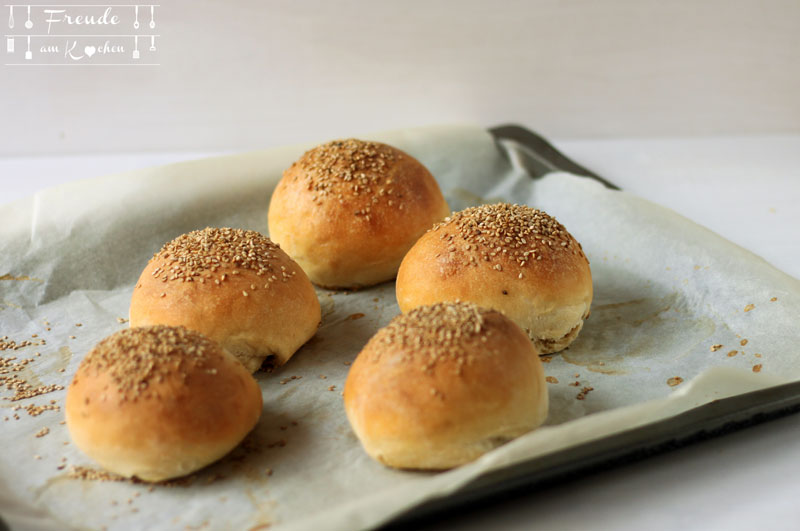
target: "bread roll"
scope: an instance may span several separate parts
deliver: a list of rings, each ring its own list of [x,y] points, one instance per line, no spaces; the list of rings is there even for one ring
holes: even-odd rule
[[[349,371],[344,390],[344,405],[350,424],[369,456],[390,467],[418,469],[447,469],[473,460],[488,451],[539,426],[547,416],[548,398],[542,365],[532,343],[518,326],[499,312],[459,302],[420,307],[397,317],[374,335],[360,353]]]
[[[566,348],[577,336],[589,314],[593,291],[589,263],[579,244],[561,224],[544,212],[529,207],[499,203],[470,208],[454,214],[422,236],[405,257],[398,273],[396,292],[401,311],[406,312],[417,306],[443,301],[462,300],[501,311],[527,332],[541,354],[556,352]]]
[[[261,413],[262,399],[260,388],[250,374],[235,358],[199,333],[180,327],[153,326],[122,330],[106,338],[96,345],[82,361],[67,391],[65,411],[67,426],[72,439],[81,450],[107,470],[128,477],[136,477],[146,481],[158,481],[186,475],[217,460],[234,448],[256,424]]]
[[[285,172],[271,198],[268,216],[270,237],[298,262],[315,284],[328,288],[357,288],[375,284],[395,278],[401,260],[419,236],[450,212],[434,178],[422,164],[408,154],[386,144],[350,139],[330,142],[307,152]]]
[[[265,360],[274,365],[284,364],[309,339],[315,334],[321,319],[320,305],[313,287],[303,270],[284,252],[267,238],[255,231],[225,228],[208,228],[183,235],[168,243],[152,258],[142,273],[133,293],[130,309],[130,327],[156,324],[181,325],[201,332],[233,354],[252,372],[258,369]]]

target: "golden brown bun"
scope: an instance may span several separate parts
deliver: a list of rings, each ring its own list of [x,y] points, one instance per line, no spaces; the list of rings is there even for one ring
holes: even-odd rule
[[[67,391],[65,414],[71,438],[80,449],[107,470],[128,477],[134,476],[147,481],[158,481],[186,475],[217,460],[234,448],[256,424],[261,413],[262,401],[260,388],[253,378],[235,358],[199,333],[180,327],[154,326],[122,330],[102,340],[82,361]]]
[[[541,211],[529,207],[501,203],[470,208],[454,214],[420,238],[404,259],[398,274],[396,292],[401,311],[406,312],[417,306],[443,301],[461,300],[501,311],[527,332],[541,354],[560,351],[575,339],[589,313],[593,292],[589,263],[578,242],[553,218]]]
[[[284,252],[259,232],[225,228],[207,228],[182,235],[165,245],[150,261],[142,273],[133,293],[130,308],[130,327],[156,324],[179,325],[201,332],[233,354],[252,372],[256,371],[265,359],[277,365],[283,364],[307,341],[315,334],[321,319],[320,305],[313,287],[303,270]]]
[[[531,342],[518,326],[498,312],[463,303],[443,303],[416,309],[397,317],[387,326],[378,331],[359,354],[349,371],[344,390],[345,409],[351,425],[369,456],[386,465],[401,468],[426,469],[446,469],[471,461],[488,451],[539,426],[547,416],[548,398],[542,365]]]
[[[404,255],[424,232],[450,212],[434,178],[420,162],[400,150],[380,143],[350,139],[330,142],[308,151],[285,172],[271,198],[268,216],[270,237],[298,262],[314,283],[327,288],[358,288],[393,279]]]

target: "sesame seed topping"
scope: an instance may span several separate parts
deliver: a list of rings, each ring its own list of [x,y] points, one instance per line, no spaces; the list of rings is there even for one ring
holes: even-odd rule
[[[475,253],[468,260],[477,266],[476,256],[486,262],[495,262],[499,256],[505,256],[514,260],[521,268],[533,260],[541,260],[543,254],[551,254],[561,252],[578,255],[586,259],[580,245],[555,219],[544,212],[527,206],[502,203],[469,208],[453,214],[442,222],[434,226],[429,232],[441,231],[440,238],[448,243],[448,249],[452,255],[459,251]],[[498,271],[503,271],[503,266],[498,262],[491,267]],[[517,278],[524,278],[521,272]]]
[[[211,276],[218,268],[225,267],[236,268],[230,274],[235,275],[241,274],[239,270],[250,270],[262,275],[279,271],[276,262],[279,256],[279,247],[266,237],[255,231],[226,228],[213,228],[209,227],[202,230],[195,231],[182,235],[163,246],[161,250],[153,256],[153,260],[164,261],[163,265],[153,271],[155,275],[167,274],[161,279],[180,281],[201,281],[203,276]],[[226,281],[228,274],[223,272],[219,279],[215,279],[215,284]]]
[[[371,198],[370,204],[377,204],[380,198],[385,198],[393,194],[391,186],[394,182],[388,170],[391,163],[403,157],[392,147],[381,143],[352,139],[335,140],[316,147],[306,152],[293,166],[298,166],[304,171],[305,187],[312,195],[312,200],[317,204],[328,198],[343,203],[344,194]],[[370,207],[366,206],[355,210],[354,215],[369,222]],[[398,202],[386,199],[390,207]],[[402,210],[402,203],[397,206]]]
[[[185,376],[187,368],[194,367],[202,368],[214,356],[219,356],[218,347],[203,335],[185,328],[158,325],[121,330],[100,341],[83,360],[76,376],[76,380],[86,371],[109,373],[123,399],[135,399],[153,383],[162,381],[168,376],[179,372]]]
[[[370,341],[381,343],[385,347],[396,347],[405,351],[410,355],[423,360],[425,369],[431,369],[439,360],[448,359],[456,361],[459,365],[471,362],[473,357],[468,353],[467,345],[477,340],[484,340],[493,332],[485,327],[485,315],[495,312],[472,304],[456,301],[418,307],[405,314],[398,315],[386,326],[378,331]],[[371,359],[375,362],[380,356],[380,349],[369,350]]]

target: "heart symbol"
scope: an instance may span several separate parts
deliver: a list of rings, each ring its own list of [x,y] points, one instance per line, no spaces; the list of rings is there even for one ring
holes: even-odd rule
[[[94,46],[86,46],[84,50],[86,54],[88,57],[92,57],[96,52],[96,47]]]

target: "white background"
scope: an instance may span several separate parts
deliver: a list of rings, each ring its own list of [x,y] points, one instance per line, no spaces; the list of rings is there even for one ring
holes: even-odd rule
[[[669,136],[800,132],[800,2],[796,0],[406,0],[402,1],[330,0],[163,0],[157,14],[159,67],[0,67],[0,155],[137,151],[248,149],[430,123],[473,121],[487,126],[507,121],[524,123],[553,138]],[[132,11],[118,10],[123,20],[132,25]],[[0,27],[6,28],[7,8],[0,11]]]
[[[672,208],[758,254],[790,274],[800,278],[800,82],[800,0],[648,0],[433,1],[377,2],[164,0],[158,18],[160,67],[96,68],[0,67],[0,204],[62,182],[215,153],[271,146],[430,123],[473,121],[486,126],[507,122],[521,123],[555,139],[559,148],[625,189]],[[800,415],[631,465],[533,492],[509,502],[435,522],[435,529],[785,529],[797,529],[800,462]]]

